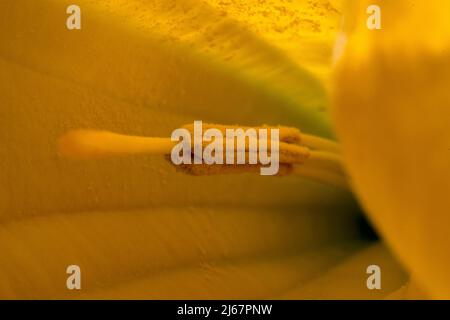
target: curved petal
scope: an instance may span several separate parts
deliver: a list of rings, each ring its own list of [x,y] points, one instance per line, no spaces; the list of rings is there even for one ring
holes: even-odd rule
[[[380,231],[421,285],[436,298],[450,297],[450,276],[448,272],[450,261],[448,227],[450,223],[449,207],[450,173],[449,149],[450,133],[450,96],[448,88],[450,84],[450,5],[448,1],[437,1],[420,2],[405,0],[401,1],[376,1],[381,7],[383,18],[383,30],[370,31],[365,26],[367,2],[361,2],[355,9],[358,14],[349,37],[348,45],[337,73],[335,94],[337,129],[341,139],[348,169],[353,179],[358,194]]]

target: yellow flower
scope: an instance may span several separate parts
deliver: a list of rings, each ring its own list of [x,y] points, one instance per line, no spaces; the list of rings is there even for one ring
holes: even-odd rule
[[[67,30],[65,21],[70,0],[15,0],[0,3],[0,109],[0,252],[0,298],[287,298],[349,298],[366,299],[422,297],[420,288],[424,287],[437,298],[447,294],[444,269],[446,265],[445,206],[448,187],[448,164],[445,160],[447,130],[445,85],[449,78],[443,14],[436,5],[449,6],[442,1],[423,12],[439,16],[416,35],[430,52],[425,54],[401,21],[419,21],[418,8],[404,11],[409,1],[388,8],[383,33],[373,35],[357,26],[366,16],[362,6],[350,10],[349,44],[337,71],[336,87],[331,77],[333,48],[345,7],[340,1],[182,0],[77,0],[81,13],[81,30]],[[334,88],[335,116],[338,135],[342,141],[346,166],[362,203],[389,244],[418,282],[412,282],[381,241],[372,239],[361,225],[361,210],[350,192],[295,176],[265,177],[250,174],[194,177],[177,173],[162,157],[146,155],[78,161],[58,157],[56,145],[60,136],[70,130],[81,128],[105,130],[131,135],[169,136],[172,130],[194,120],[243,125],[283,125],[296,127],[309,134],[334,139],[329,112],[329,89]],[[379,264],[382,271],[382,290],[368,290],[366,267]],[[81,290],[66,289],[66,268],[72,264],[81,267]],[[436,92],[430,111],[421,104],[427,101],[432,87]],[[440,80],[432,77],[441,69],[444,75]],[[397,85],[415,94],[409,97]]]

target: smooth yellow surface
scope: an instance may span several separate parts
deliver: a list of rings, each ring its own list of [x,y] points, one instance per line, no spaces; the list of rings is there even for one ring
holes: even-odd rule
[[[450,2],[443,0],[425,1],[400,0],[396,1],[364,1],[353,8],[354,21],[350,21],[346,51],[338,67],[335,80],[335,116],[337,132],[342,142],[344,156],[357,193],[374,222],[390,245],[417,279],[418,283],[436,298],[450,298],[450,238],[449,234],[450,218],[450,129]],[[380,5],[382,12],[382,30],[371,31],[365,28],[365,9],[369,3]]]
[[[330,270],[325,271],[321,276],[305,285],[301,285],[286,292],[281,298],[285,299],[362,299],[360,300],[381,299],[405,283],[406,279],[405,275],[396,261],[392,259],[389,251],[381,244],[368,246],[368,247],[355,253],[347,259],[338,263],[335,267]],[[380,268],[381,272],[381,290],[368,290],[366,282],[369,275],[363,271],[375,261]]]

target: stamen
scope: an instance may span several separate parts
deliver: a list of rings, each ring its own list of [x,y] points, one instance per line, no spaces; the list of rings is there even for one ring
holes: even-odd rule
[[[256,127],[228,126],[211,124],[203,124],[203,130],[214,128],[220,130],[225,137],[226,129],[279,129],[279,170],[277,176],[283,176],[295,174],[327,184],[343,188],[349,188],[347,178],[343,167],[338,144],[326,139],[310,135],[303,134],[296,128],[262,126]],[[88,159],[113,156],[121,156],[137,154],[163,155],[170,160],[170,155],[173,148],[178,142],[173,141],[169,138],[148,137],[124,135],[105,131],[87,130],[75,130],[67,133],[59,139],[59,153],[63,156],[76,159]],[[212,165],[202,164],[183,164],[176,167],[178,171],[197,176],[204,175],[253,173],[260,172],[261,164],[216,164]],[[183,126],[193,134],[193,124]],[[249,159],[249,148],[246,144],[246,159]],[[270,143],[266,143],[267,151],[271,150]],[[228,141],[224,139],[224,151],[226,151],[226,145]],[[270,130],[268,130],[268,140],[270,140]],[[204,146],[209,144],[203,141]],[[235,147],[235,158],[237,152]]]
[[[177,143],[168,138],[146,137],[124,135],[105,131],[85,130],[75,130],[67,133],[60,138],[59,143],[59,153],[63,156],[71,158],[86,159],[113,156],[136,154],[144,154],[163,155],[170,154],[172,149]],[[302,163],[309,157],[310,152],[307,148],[280,142],[279,147],[279,159],[280,163]],[[248,158],[248,145],[246,145],[246,152]],[[225,151],[226,141],[224,138],[224,149]],[[209,143],[205,142],[202,144],[206,145]],[[267,149],[270,151],[270,144]]]

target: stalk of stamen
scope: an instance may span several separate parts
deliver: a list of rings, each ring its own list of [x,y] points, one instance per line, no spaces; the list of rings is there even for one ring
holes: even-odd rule
[[[337,187],[344,189],[350,189],[348,178],[344,174],[340,174],[333,172],[328,171],[322,168],[317,167],[308,163],[303,164],[305,165],[297,165],[293,166],[293,174],[312,179],[319,182]]]
[[[311,151],[308,160],[308,164],[326,171],[335,173],[340,175],[345,174],[345,170],[343,166],[342,159],[339,155],[330,152],[324,151]]]
[[[302,144],[312,149],[317,150],[325,151],[333,153],[339,154],[341,153],[340,149],[339,144],[335,142],[328,139],[323,138],[312,135],[302,133],[301,136]]]

